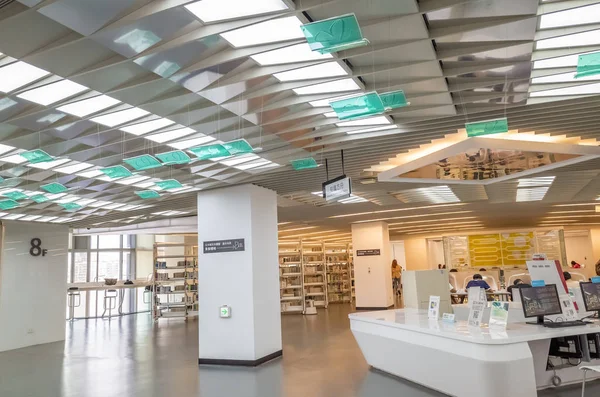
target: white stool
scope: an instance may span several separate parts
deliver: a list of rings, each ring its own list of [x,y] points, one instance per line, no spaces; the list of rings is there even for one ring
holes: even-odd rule
[[[579,368],[584,371],[582,387],[582,392],[581,396],[584,397],[585,397],[585,393],[586,377],[587,371],[592,371],[600,373],[600,365],[596,366],[583,366]]]
[[[103,319],[107,310],[108,310],[109,314],[108,315],[108,319],[110,322],[112,315],[112,310],[116,308],[116,301],[118,294],[116,290],[107,290],[106,289],[103,304],[104,302],[104,311],[102,315]]]

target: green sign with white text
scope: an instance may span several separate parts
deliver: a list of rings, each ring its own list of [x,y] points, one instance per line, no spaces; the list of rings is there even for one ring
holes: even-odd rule
[[[474,137],[478,136],[495,134],[508,132],[508,122],[506,117],[501,119],[490,120],[479,122],[469,123],[465,124],[466,131],[468,137]]]

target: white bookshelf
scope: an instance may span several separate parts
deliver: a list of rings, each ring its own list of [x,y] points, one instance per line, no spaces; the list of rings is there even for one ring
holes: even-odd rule
[[[304,313],[304,302],[302,268],[301,241],[289,243],[280,243],[279,248],[279,264],[280,286],[280,304],[282,313]]]
[[[326,274],[327,270],[326,268],[324,247],[323,243],[303,242],[301,245],[301,252],[303,276],[304,294],[305,306],[307,301],[312,300],[315,307],[327,308],[328,304]]]
[[[344,243],[325,243],[324,245],[326,268],[327,289],[328,297],[328,303],[350,303],[352,299],[352,286],[349,247],[349,245]]]
[[[154,249],[153,294],[153,300],[152,313],[155,320],[162,318],[187,318],[198,314],[198,273],[197,260],[198,246],[179,243],[155,243]]]

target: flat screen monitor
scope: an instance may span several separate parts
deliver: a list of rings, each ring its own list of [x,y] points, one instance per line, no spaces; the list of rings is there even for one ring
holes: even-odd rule
[[[537,317],[537,322],[534,324],[543,324],[544,320],[544,316],[562,314],[562,309],[556,285],[552,284],[540,287],[519,288],[524,315],[527,318]]]
[[[595,311],[600,312],[600,283],[585,282],[581,282],[580,286],[586,311]]]

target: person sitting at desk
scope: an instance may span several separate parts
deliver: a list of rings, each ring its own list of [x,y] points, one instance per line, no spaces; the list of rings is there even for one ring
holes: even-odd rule
[[[487,293],[487,291],[491,291],[491,287],[489,285],[483,278],[480,274],[476,274],[473,276],[473,280],[470,280],[467,284],[466,289],[468,290],[469,288],[476,287],[482,288],[486,290]]]
[[[513,283],[513,285],[512,285],[507,288],[507,292],[511,295],[511,299],[514,300],[513,289],[526,288],[532,287],[531,285],[524,282],[520,279],[516,279]]]

